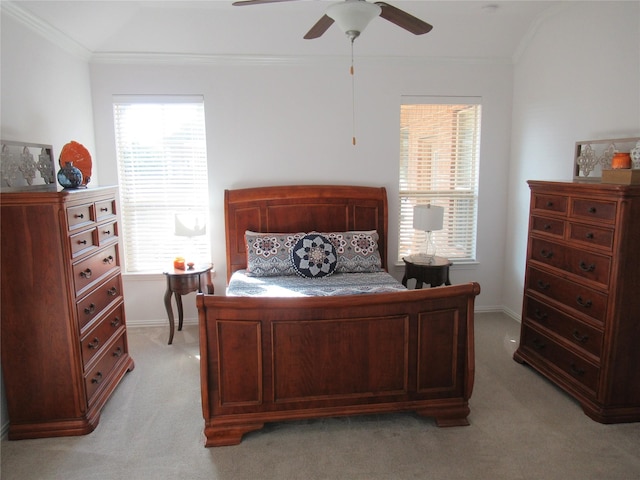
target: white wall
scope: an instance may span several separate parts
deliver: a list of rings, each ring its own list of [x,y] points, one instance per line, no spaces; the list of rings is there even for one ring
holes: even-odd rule
[[[85,145],[91,152],[95,151],[93,120],[90,91],[89,72],[87,63],[59,49],[3,13],[1,25],[1,67],[0,139],[49,144],[53,146],[54,155],[58,155],[66,142],[75,140]],[[0,425],[6,427],[8,421],[3,384],[0,396],[2,403]],[[53,251],[52,256],[61,254]]]
[[[530,43],[515,66],[514,77],[514,98],[511,167],[509,178],[509,204],[503,302],[506,309],[516,317],[520,316],[523,294],[529,200],[529,191],[526,181],[530,179],[549,180],[571,180],[573,176],[573,158],[576,141],[640,136],[640,2],[569,2],[543,19]]]
[[[1,139],[51,144],[56,158],[66,143],[74,140],[86,146],[90,152],[95,152],[93,119],[88,63],[55,46],[6,14],[2,14],[1,25]]]
[[[127,93],[204,94],[210,178],[212,259],[217,271],[215,288],[223,293],[226,277],[223,208],[223,189],[274,184],[351,184],[385,186],[389,194],[390,259],[393,264],[397,254],[398,211],[399,113],[401,95],[481,96],[483,105],[478,252],[478,265],[452,269],[452,280],[457,283],[474,280],[479,281],[483,290],[476,304],[482,309],[500,308],[506,207],[506,184],[511,112],[511,65],[435,62],[420,64],[404,59],[356,59],[356,128],[357,146],[352,146],[351,78],[349,74],[349,57],[292,59],[264,64],[249,60],[233,65],[213,63],[207,65],[91,64],[91,75],[100,176],[107,183],[117,183],[112,112],[112,95]],[[146,278],[125,276],[125,293],[128,322],[166,322],[162,301],[164,282],[161,276]],[[391,272],[401,278],[401,269]],[[185,315],[195,317],[193,309]]]

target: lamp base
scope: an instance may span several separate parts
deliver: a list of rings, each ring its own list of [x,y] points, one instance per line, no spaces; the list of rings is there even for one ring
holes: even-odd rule
[[[436,255],[436,249],[435,244],[433,240],[433,236],[431,231],[426,231],[426,238],[425,251],[424,255],[426,258],[429,264],[433,263],[433,260]]]

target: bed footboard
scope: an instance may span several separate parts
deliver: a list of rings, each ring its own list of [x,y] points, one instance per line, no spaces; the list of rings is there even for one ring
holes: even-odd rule
[[[473,322],[474,300],[481,290],[477,282],[468,284],[394,293],[335,297],[287,298],[262,298],[228,297],[198,294],[202,403],[207,447],[238,444],[245,433],[262,428],[263,423],[295,419],[404,411],[412,411],[434,418],[439,426],[468,425],[469,401],[474,383],[474,353]]]

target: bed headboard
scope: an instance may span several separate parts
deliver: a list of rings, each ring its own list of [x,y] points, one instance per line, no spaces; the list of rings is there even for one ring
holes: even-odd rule
[[[246,268],[246,258],[244,234],[246,230],[261,232],[291,232],[369,230],[377,230],[379,235],[379,248],[383,268],[387,270],[387,235],[388,211],[386,189],[381,187],[307,185],[262,187],[232,190],[225,190],[225,219],[227,258],[227,281],[231,277],[232,273],[240,269]]]

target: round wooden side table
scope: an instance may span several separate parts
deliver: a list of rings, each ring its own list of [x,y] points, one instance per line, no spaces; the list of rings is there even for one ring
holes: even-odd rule
[[[167,288],[164,297],[164,301],[169,321],[170,333],[168,344],[172,344],[175,326],[174,316],[171,303],[171,299],[172,293],[175,297],[179,317],[178,330],[182,330],[183,322],[183,306],[181,296],[196,291],[200,293],[205,285],[208,293],[213,295],[214,291],[211,272],[214,265],[208,264],[204,265],[196,265],[192,268],[183,270],[177,269],[173,269],[163,272],[167,279]]]
[[[433,256],[430,261],[425,255],[415,254],[403,258],[405,265],[405,272],[401,283],[406,287],[408,279],[412,278],[416,280],[415,289],[421,289],[424,284],[428,284],[432,287],[436,287],[442,285],[451,285],[449,274],[449,267],[453,264],[448,259],[441,257]]]

